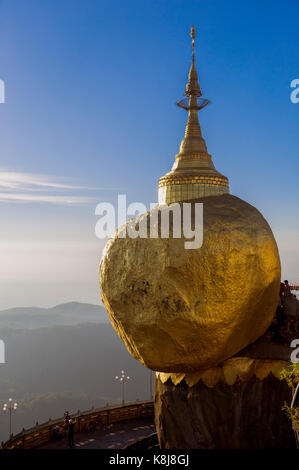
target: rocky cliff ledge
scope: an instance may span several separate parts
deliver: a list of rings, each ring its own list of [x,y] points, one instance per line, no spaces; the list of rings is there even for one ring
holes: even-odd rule
[[[290,357],[290,349],[288,344],[278,344],[271,341],[271,329],[264,336],[237,355],[214,368],[199,374],[157,374],[156,379],[155,407],[156,425],[160,447],[166,449],[184,449],[188,448],[211,449],[286,449],[295,447],[295,441],[290,422],[281,409],[285,401],[291,403],[291,390],[284,381],[279,380],[279,371],[287,365]]]

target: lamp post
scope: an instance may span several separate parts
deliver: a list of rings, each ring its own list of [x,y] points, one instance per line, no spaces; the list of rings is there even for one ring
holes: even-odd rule
[[[9,398],[8,403],[9,404],[5,403],[3,407],[3,411],[6,412],[8,411],[9,413],[9,438],[11,437],[12,433],[12,412],[17,410],[18,405],[15,401],[14,405],[13,402],[12,398]]]
[[[119,381],[121,385],[121,403],[124,404],[125,402],[125,382],[128,382],[130,379],[130,377],[126,375],[124,370],[122,370],[120,376],[115,376],[115,380]]]

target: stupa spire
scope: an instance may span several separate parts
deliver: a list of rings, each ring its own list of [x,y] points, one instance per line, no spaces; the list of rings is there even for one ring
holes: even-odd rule
[[[188,111],[188,119],[185,131],[185,135],[181,143],[179,153],[176,157],[172,170],[159,180],[159,203],[170,203],[202,197],[227,193],[229,192],[228,179],[216,171],[202,134],[200,124],[198,118],[198,111],[207,106],[211,102],[202,97],[202,92],[199,84],[197,71],[195,64],[195,27],[191,26],[192,50],[192,59],[187,82],[185,94],[185,98],[177,102],[178,106]]]
[[[180,154],[194,151],[203,152],[207,152],[206,144],[202,136],[200,125],[198,119],[198,111],[210,103],[208,99],[201,98],[202,92],[198,80],[198,76],[195,64],[195,27],[191,26],[192,50],[192,60],[185,92],[186,98],[177,102],[178,106],[188,111],[188,120],[185,132],[185,136],[181,144]]]
[[[186,90],[185,95],[190,97],[195,96],[195,97],[199,96],[203,95],[202,94],[198,81],[198,77],[195,65],[195,27],[193,26],[191,27],[192,49],[192,60],[191,67],[189,73],[188,82],[186,86]]]

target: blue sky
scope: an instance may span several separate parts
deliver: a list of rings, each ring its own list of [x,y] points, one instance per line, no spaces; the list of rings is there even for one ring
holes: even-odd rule
[[[202,130],[217,169],[230,178],[231,192],[257,207],[271,224],[280,249],[284,277],[297,282],[299,277],[299,223],[298,212],[299,190],[298,179],[299,171],[298,142],[299,106],[290,102],[290,82],[299,76],[298,50],[299,34],[298,23],[299,5],[296,0],[280,1],[166,0],[162,1],[130,0],[0,0],[0,77],[6,84],[6,103],[0,105],[0,256],[1,308],[19,305],[49,305],[70,300],[99,302],[97,274],[103,243],[94,237],[95,205],[101,201],[115,201],[118,193],[126,193],[129,201],[156,202],[158,178],[170,170],[184,132],[186,113],[173,105],[183,95],[190,61],[190,25],[197,27],[196,58],[203,95],[213,103],[199,114]]]

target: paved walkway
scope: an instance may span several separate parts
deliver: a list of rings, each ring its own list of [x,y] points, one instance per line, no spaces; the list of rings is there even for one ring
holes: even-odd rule
[[[104,426],[101,430],[89,433],[84,432],[84,433],[75,434],[74,445],[73,449],[121,449],[138,440],[146,437],[155,432],[154,418],[142,418],[144,419],[132,420],[118,423],[108,426]],[[40,449],[69,449],[67,440],[62,441],[52,442],[40,447]]]

